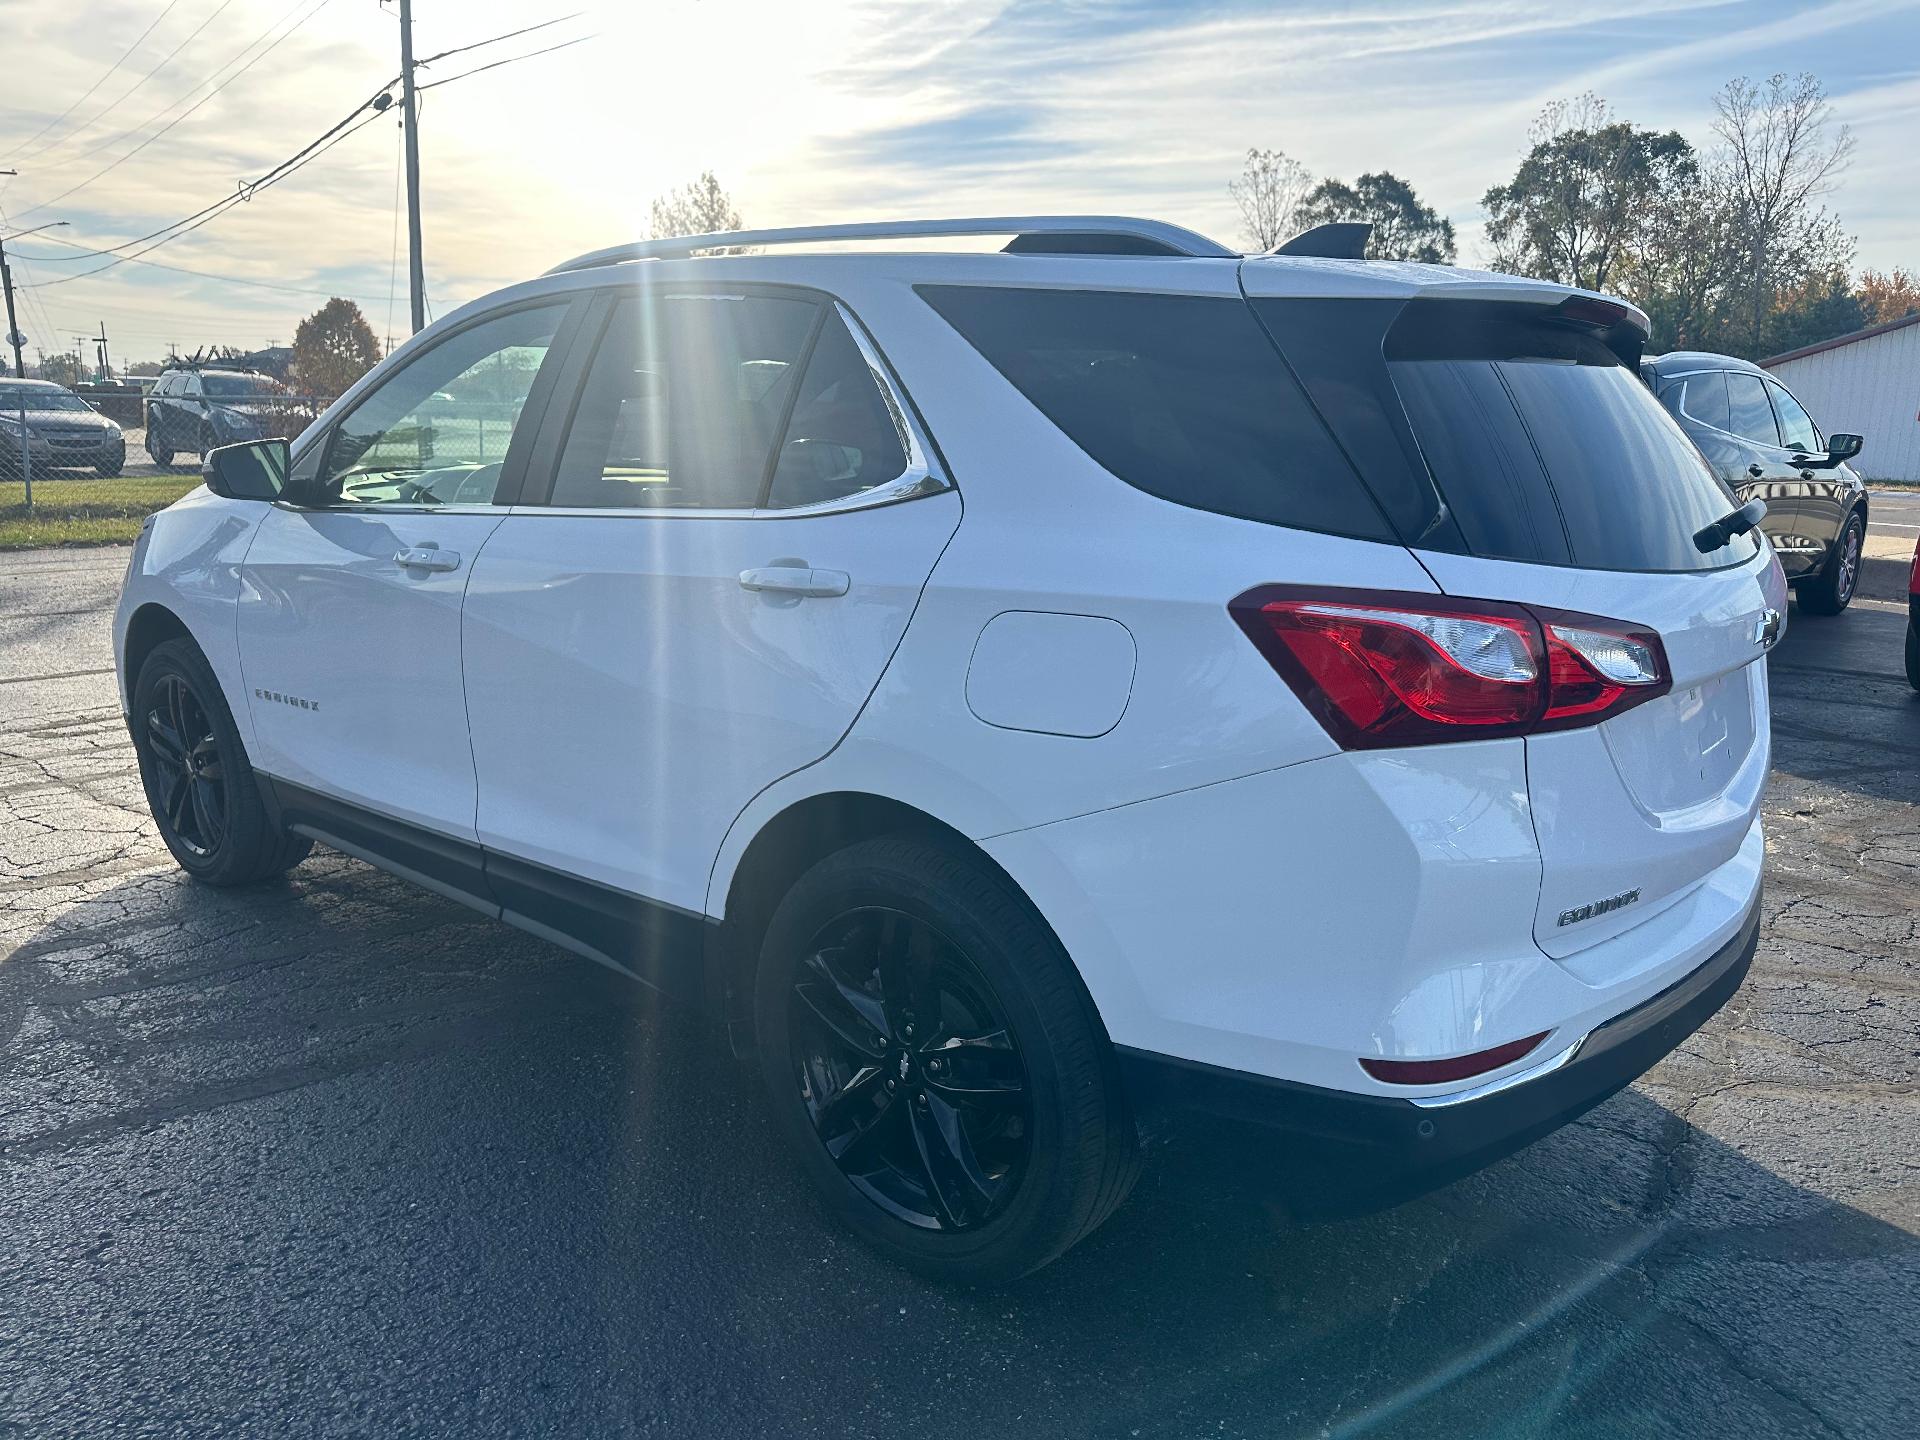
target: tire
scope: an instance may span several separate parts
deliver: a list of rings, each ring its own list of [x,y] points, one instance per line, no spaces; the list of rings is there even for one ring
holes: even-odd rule
[[[203,423],[198,430],[198,454],[202,462],[210,451],[218,446],[219,440],[209,425]]]
[[[1906,634],[1905,647],[1905,671],[1909,683],[1916,691],[1920,691],[1920,622],[1910,621]]]
[[[124,472],[125,456],[122,451],[118,457],[98,463],[95,468],[98,475],[103,478],[117,478]]]
[[[902,833],[866,841],[830,855],[802,876],[779,904],[764,937],[754,989],[758,1058],[777,1126],[829,1212],[876,1252],[931,1279],[973,1285],[1003,1284],[1046,1265],[1095,1229],[1125,1198],[1138,1175],[1140,1148],[1105,1029],[1071,962],[1022,894],[997,870],[959,845]]]
[[[156,412],[150,412],[144,442],[146,450],[155,463],[165,469],[171,466],[175,452],[167,441]]]
[[[133,690],[133,729],[142,782],[160,835],[181,868],[196,881],[219,887],[249,884],[280,875],[302,861],[312,848],[310,840],[279,829],[271,820],[219,684],[203,655],[191,641],[177,638],[157,645],[142,665]]]
[[[1855,593],[1866,524],[1857,510],[1848,517],[1821,570],[1801,586],[1799,592],[1801,606],[1813,615],[1838,615],[1848,607]]]

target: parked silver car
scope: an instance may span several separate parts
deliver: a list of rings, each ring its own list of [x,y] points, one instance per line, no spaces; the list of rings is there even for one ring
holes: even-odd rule
[[[79,395],[53,382],[25,379],[0,379],[0,476],[18,480],[25,473],[24,458],[30,456],[35,475],[63,469],[89,468],[106,477],[120,475],[124,467],[126,446],[120,425],[95,411]]]

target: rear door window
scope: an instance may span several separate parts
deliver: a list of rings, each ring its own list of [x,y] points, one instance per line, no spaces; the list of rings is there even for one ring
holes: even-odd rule
[[[1734,502],[1685,435],[1621,358],[1591,332],[1539,320],[1529,307],[1456,301],[1414,301],[1387,335],[1386,362],[1425,459],[1472,553],[1491,557],[1610,570],[1672,572],[1715,568],[1755,554],[1750,536],[1703,555],[1692,543],[1695,532],[1732,509]]]
[[[1724,432],[1729,430],[1729,406],[1724,372],[1708,371],[1685,376],[1672,383],[1663,395],[1663,400],[1677,416]]]
[[[1726,373],[1730,407],[1730,432],[1757,443],[1777,448],[1780,442],[1772,407],[1768,400],[1764,383],[1758,376],[1742,373]]]
[[[751,509],[761,500],[776,439],[791,402],[795,373],[820,310],[812,301],[766,295],[666,295],[643,292],[620,300],[596,352],[560,462],[549,503],[563,507]]]
[[[921,286],[917,292],[1050,421],[1107,471],[1135,488],[1188,507],[1281,525],[1377,540],[1393,538],[1381,513],[1248,306],[1238,299],[1083,290],[1012,289],[969,286]]]

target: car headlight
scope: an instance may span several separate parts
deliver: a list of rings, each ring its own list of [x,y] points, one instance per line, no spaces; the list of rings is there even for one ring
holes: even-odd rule
[[[104,427],[104,432],[108,438],[119,438],[122,434],[122,428],[115,422],[108,420]]]

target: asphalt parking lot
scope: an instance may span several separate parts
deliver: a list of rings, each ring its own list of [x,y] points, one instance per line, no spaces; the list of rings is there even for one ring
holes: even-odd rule
[[[1188,1130],[1159,1140],[1135,1198],[1090,1242],[1010,1292],[940,1292],[881,1264],[825,1226],[772,1140],[751,1081],[699,1027],[582,960],[325,851],[280,885],[244,894],[195,889],[172,869],[147,818],[113,696],[107,629],[124,550],[0,554],[0,1436],[452,1434],[1243,1436],[1912,1436],[1920,1395],[1920,704],[1900,676],[1902,549],[1920,532],[1920,503],[1881,508],[1889,526],[1854,610],[1833,621],[1798,615],[1772,662],[1776,737],[1765,928],[1753,975],[1726,1012],[1640,1083],[1577,1123],[1485,1173],[1382,1216],[1300,1228],[1273,1199],[1287,1157],[1256,1133]]]

